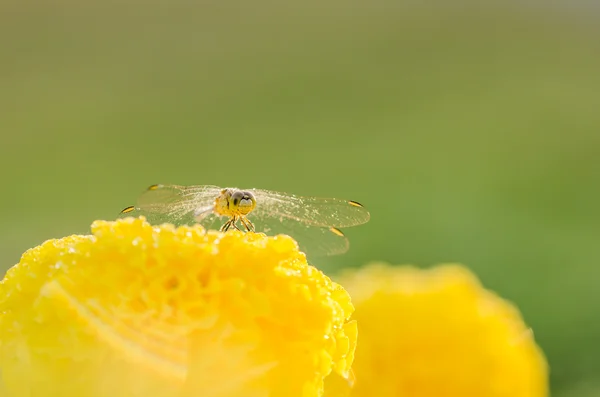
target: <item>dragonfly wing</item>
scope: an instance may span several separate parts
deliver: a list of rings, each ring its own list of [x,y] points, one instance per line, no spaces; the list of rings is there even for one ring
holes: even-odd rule
[[[263,218],[270,217],[282,220],[287,219],[313,226],[342,228],[363,224],[369,221],[370,215],[367,209],[357,202],[332,198],[304,197],[279,192],[257,189],[253,189],[257,204],[253,212],[257,218]]]
[[[334,228],[315,226],[305,223],[301,223],[289,218],[254,217],[252,212],[248,217],[254,224],[257,232],[261,232],[271,236],[275,236],[279,234],[286,234],[295,239],[298,243],[300,250],[310,257],[319,257],[343,254],[348,250],[349,246],[348,239],[338,230]]]
[[[210,210],[214,204],[215,198],[219,195],[221,188],[209,185],[193,186],[165,185],[153,185],[140,195],[136,204],[134,210],[127,212],[127,215],[144,215],[150,223],[159,223],[166,222],[178,225],[200,223],[202,224],[214,222],[213,216],[211,216]],[[202,215],[197,219],[200,214]]]

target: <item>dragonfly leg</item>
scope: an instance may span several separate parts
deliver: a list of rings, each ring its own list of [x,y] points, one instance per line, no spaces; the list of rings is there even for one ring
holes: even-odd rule
[[[238,218],[234,216],[232,219],[231,225],[235,230],[242,231],[239,228],[236,223],[238,219]]]
[[[242,216],[241,218],[240,216],[240,220],[248,232],[249,231],[255,232],[255,228],[253,223],[248,219],[247,218]]]
[[[234,221],[235,218],[230,218],[226,223],[221,226],[220,231],[224,232],[228,230],[231,226],[233,220]]]

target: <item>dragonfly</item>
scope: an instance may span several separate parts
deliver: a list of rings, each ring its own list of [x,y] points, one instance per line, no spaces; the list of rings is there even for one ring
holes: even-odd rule
[[[262,232],[269,235],[286,234],[294,238],[305,253],[317,256],[325,256],[343,254],[349,249],[349,241],[340,229],[360,225],[370,221],[370,212],[360,202],[333,198],[304,197],[282,192],[260,189],[225,188],[211,185],[184,186],[180,185],[158,184],[151,186],[138,197],[137,203],[122,210],[121,214],[142,214],[150,223],[167,222],[177,225],[192,224],[200,224],[208,229],[219,228],[220,232],[233,229],[249,232]]]

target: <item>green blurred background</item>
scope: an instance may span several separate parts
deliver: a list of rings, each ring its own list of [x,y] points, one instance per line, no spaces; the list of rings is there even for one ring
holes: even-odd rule
[[[600,9],[568,3],[542,6],[533,3],[457,2],[422,3],[393,1],[221,2],[120,3],[92,2],[80,3],[5,0],[0,7],[0,170],[2,178],[0,201],[0,261],[3,271],[18,261],[21,253],[49,238],[87,232],[94,219],[113,219],[152,183],[208,184],[281,190],[303,195],[330,196],[362,201],[372,212],[368,225],[346,230],[352,244],[348,255],[323,259],[317,265],[329,273],[343,266],[357,266],[375,260],[429,266],[441,262],[462,262],[474,270],[486,286],[518,304],[550,361],[553,396],[600,396],[600,215]]]

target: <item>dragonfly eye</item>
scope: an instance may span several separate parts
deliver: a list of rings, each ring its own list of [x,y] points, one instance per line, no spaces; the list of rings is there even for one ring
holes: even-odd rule
[[[249,214],[255,207],[256,205],[256,201],[254,195],[249,192],[245,191],[243,192],[239,192],[243,194],[242,195],[238,204],[238,208],[239,212],[245,215]]]
[[[231,196],[230,201],[232,209],[238,212],[243,215],[247,215],[249,213],[254,209],[256,201],[252,193],[244,191],[235,191]]]
[[[231,203],[234,207],[237,207],[243,197],[243,192],[239,191],[236,191],[232,193],[230,199],[229,199]]]

